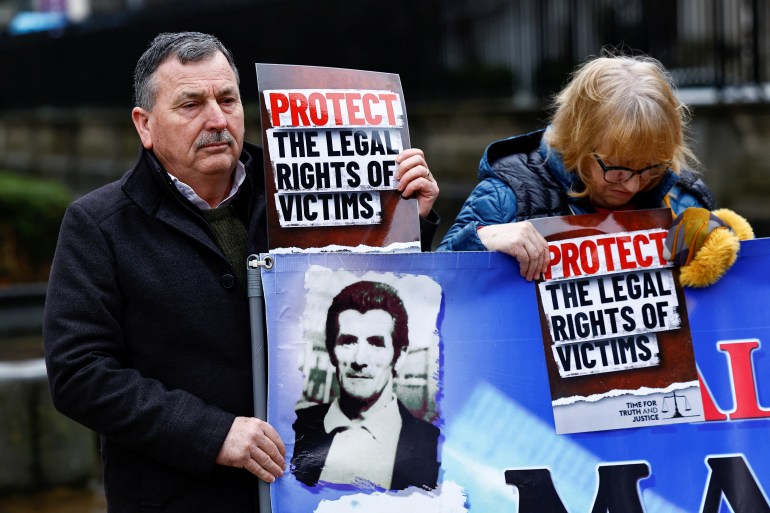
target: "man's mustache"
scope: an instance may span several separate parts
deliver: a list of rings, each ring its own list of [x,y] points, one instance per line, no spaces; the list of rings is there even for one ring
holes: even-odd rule
[[[196,150],[208,145],[213,144],[227,143],[229,145],[234,144],[234,138],[227,129],[225,129],[219,132],[205,132],[199,136],[195,143]]]
[[[345,376],[350,378],[365,379],[372,379],[374,376],[371,374],[356,372],[348,372],[344,374],[346,375]]]

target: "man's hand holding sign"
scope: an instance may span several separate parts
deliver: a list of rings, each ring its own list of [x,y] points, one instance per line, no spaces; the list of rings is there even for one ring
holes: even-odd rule
[[[417,197],[420,218],[428,218],[431,212],[432,207],[439,195],[439,187],[428,166],[423,151],[417,148],[404,149],[395,159],[398,166],[394,177],[397,181],[396,189],[401,192],[404,198]]]

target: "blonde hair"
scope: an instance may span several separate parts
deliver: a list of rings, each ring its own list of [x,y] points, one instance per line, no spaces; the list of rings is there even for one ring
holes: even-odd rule
[[[570,195],[577,197],[590,196],[591,190],[589,163],[596,149],[605,142],[610,150],[601,157],[631,159],[641,168],[651,163],[670,162],[669,168],[677,174],[685,167],[695,167],[697,159],[685,140],[685,131],[690,111],[677,97],[672,78],[659,61],[645,56],[620,56],[595,57],[581,65],[573,74],[569,83],[555,98],[551,129],[546,132],[546,139],[551,148],[561,153],[565,170],[576,172],[587,189],[583,191],[571,191]],[[652,188],[659,180],[650,180],[644,189]]]

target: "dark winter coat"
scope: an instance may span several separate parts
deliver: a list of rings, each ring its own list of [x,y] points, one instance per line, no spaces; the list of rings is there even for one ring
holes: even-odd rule
[[[256,478],[245,471],[213,464],[235,417],[253,415],[248,301],[245,290],[214,240],[205,219],[175,188],[154,157],[143,150],[136,167],[122,178],[75,201],[65,213],[48,288],[44,325],[45,356],[54,403],[59,410],[101,435],[105,485],[110,512],[172,511],[177,512],[255,512]],[[267,251],[261,149],[247,144],[241,156],[248,175],[232,205],[248,228],[250,252]]]

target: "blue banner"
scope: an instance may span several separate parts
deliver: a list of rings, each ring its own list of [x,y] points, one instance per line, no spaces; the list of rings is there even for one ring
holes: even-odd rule
[[[762,342],[770,338],[770,238],[743,242],[737,263],[718,284],[702,290],[686,289],[685,294],[707,421],[563,435],[556,435],[534,283],[522,280],[515,260],[500,253],[349,254],[335,253],[275,255],[275,266],[263,274],[267,317],[269,377],[268,418],[287,445],[287,460],[294,458],[298,412],[314,404],[325,404],[342,394],[334,370],[343,365],[342,352],[330,359],[323,353],[330,347],[324,340],[330,303],[350,284],[379,281],[398,293],[409,316],[409,361],[394,365],[394,387],[397,397],[419,421],[439,428],[437,454],[440,464],[435,484],[417,481],[415,486],[396,486],[399,463],[390,453],[383,481],[375,471],[372,477],[347,483],[324,470],[311,481],[292,471],[271,486],[274,513],[380,511],[541,513],[546,512],[749,513],[770,512],[765,491],[770,485],[770,359]],[[372,460],[364,450],[353,456],[344,455],[345,444],[331,445],[319,457]],[[662,408],[685,410],[687,405],[675,400]],[[370,321],[360,329],[372,331],[375,323]]]

